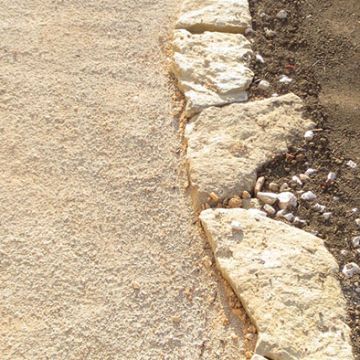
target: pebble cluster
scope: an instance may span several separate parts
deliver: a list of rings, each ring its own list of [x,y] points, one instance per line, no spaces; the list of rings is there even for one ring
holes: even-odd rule
[[[263,215],[283,221],[298,227],[303,227],[309,224],[309,219],[302,219],[296,213],[301,202],[306,202],[323,220],[324,224],[329,223],[333,215],[332,211],[325,205],[318,202],[318,195],[312,191],[305,191],[303,188],[306,183],[311,181],[318,172],[315,168],[309,167],[303,172],[292,176],[290,181],[281,183],[273,181],[267,181],[265,176],[258,177],[252,195],[247,190],[221,203],[220,197],[211,192],[208,203],[203,208],[218,207],[223,207],[236,208],[240,207],[248,209],[253,208],[260,210]],[[349,262],[343,266],[342,273],[346,278],[350,278],[360,273],[360,266],[354,262]],[[337,179],[337,174],[330,170],[325,178],[323,179],[322,188],[328,187],[334,184]],[[352,247],[360,253],[360,217],[354,220],[359,230],[359,235],[353,237],[351,241]],[[317,131],[307,131],[304,135],[304,142],[308,143],[314,140]],[[293,161],[305,161],[305,155],[300,152],[295,157],[291,154],[287,154],[288,160]],[[357,165],[354,161],[348,160],[345,165],[352,169],[356,169]],[[240,231],[240,224],[232,224],[233,231]],[[355,208],[349,211],[355,215],[359,210]],[[313,235],[319,235],[318,231],[314,231]],[[337,200],[335,196],[334,201]]]

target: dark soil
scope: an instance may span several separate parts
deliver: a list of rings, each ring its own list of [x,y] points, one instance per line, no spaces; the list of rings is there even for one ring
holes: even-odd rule
[[[341,270],[347,262],[354,262],[360,265],[360,250],[352,248],[351,239],[360,233],[360,228],[355,223],[355,219],[360,217],[360,213],[351,209],[360,208],[360,23],[360,0],[250,0],[253,22],[254,49],[263,56],[265,63],[254,62],[253,66],[256,76],[251,92],[252,99],[267,96],[273,93],[281,94],[293,92],[305,100],[307,115],[315,121],[320,129],[312,143],[300,143],[293,147],[286,156],[275,160],[258,174],[266,176],[267,184],[272,181],[291,184],[291,177],[302,173],[310,167],[319,170],[303,187],[293,185],[295,191],[310,190],[317,194],[317,202],[325,206],[332,215],[329,221],[324,220],[322,215],[312,209],[313,203],[301,201],[296,215],[308,222],[303,229],[316,233],[324,239],[327,247],[337,260]],[[348,304],[348,323],[352,330],[352,336],[355,358],[360,360],[360,275],[347,279],[339,272],[339,276]],[[257,82],[263,78],[271,83],[272,87],[270,94],[265,94],[257,89]],[[327,174],[331,171],[337,173],[337,180],[333,184],[326,183]],[[284,74],[294,80],[288,85],[279,83],[279,76]],[[276,14],[281,10],[286,10],[289,16],[283,20],[277,19]],[[352,160],[359,165],[357,169],[352,169],[346,165],[347,160]],[[274,36],[265,33],[265,27],[275,31]]]

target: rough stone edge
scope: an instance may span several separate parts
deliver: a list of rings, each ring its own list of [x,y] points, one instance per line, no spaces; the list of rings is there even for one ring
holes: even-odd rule
[[[181,27],[181,22],[180,24],[177,20],[174,30],[184,29],[190,32],[197,33],[198,33],[199,29],[194,28],[192,29]],[[184,107],[183,112],[180,116],[180,120],[181,118],[186,124],[186,122],[190,117],[191,116],[187,116],[186,111],[185,109],[186,108],[186,102],[185,104],[185,108]],[[265,359],[263,360],[267,359],[265,358],[259,354],[254,353],[251,358],[251,360],[260,360]],[[233,288],[235,288],[234,287],[230,278],[224,275],[225,278]],[[215,30],[211,28],[205,29],[207,31],[221,31],[223,30]],[[214,255],[217,266],[221,272],[222,273],[223,273],[220,268],[218,264],[218,262],[215,256],[216,255]],[[227,32],[232,33],[234,33],[234,31],[230,30]],[[189,176],[188,171],[186,168],[187,176]],[[192,116],[196,116],[199,114],[195,114]],[[183,126],[183,131],[185,130],[184,127],[184,123]],[[204,31],[202,28],[200,32]],[[186,148],[186,142],[185,144],[185,150]],[[206,236],[208,238],[207,233]],[[249,314],[247,310],[248,316]],[[239,300],[241,301],[240,297]],[[250,13],[250,8],[249,11]],[[183,133],[182,136],[183,138]],[[209,239],[208,240],[210,243]],[[348,359],[351,360],[353,359]]]
[[[248,302],[236,291],[236,282],[232,276],[223,268],[219,260],[215,254],[215,250],[218,244],[213,238],[211,233],[204,224],[202,218],[203,213],[205,219],[210,209],[206,209],[201,212],[199,216],[200,220],[201,226],[205,234],[212,249],[214,256],[216,265],[222,275],[226,281],[230,284],[245,310],[247,314],[252,322],[257,328],[257,321],[253,317],[247,306]],[[264,345],[267,345],[266,340],[263,344],[264,338],[262,339],[260,333],[256,343],[254,352],[253,356],[250,360],[260,360],[265,359],[273,360],[273,358],[268,357],[264,357]],[[262,213],[255,209],[250,209],[250,211],[254,211],[254,217],[260,216],[272,221],[277,222],[276,220],[268,218],[265,213]],[[318,238],[319,242],[319,246],[327,252],[333,260],[334,264],[338,265],[332,255],[326,248],[323,240]],[[351,348],[350,329],[346,323],[344,323],[345,328],[348,328],[348,337],[347,342]],[[287,227],[292,227],[292,226],[282,222],[280,222],[278,226],[282,228]],[[303,359],[310,360],[324,360],[317,357],[315,358],[310,358],[298,357],[299,360]],[[338,360],[354,360],[354,357],[349,358],[339,357]],[[221,208],[217,210],[235,210],[233,209],[221,209]],[[344,305],[345,299],[343,296],[342,302]],[[339,283],[339,288],[342,293],[340,284]],[[335,273],[333,279],[338,282],[335,278]],[[280,360],[277,356],[275,360]],[[301,231],[306,232],[300,229],[296,230]],[[344,309],[345,314],[347,309]],[[213,211],[218,209],[212,209]]]

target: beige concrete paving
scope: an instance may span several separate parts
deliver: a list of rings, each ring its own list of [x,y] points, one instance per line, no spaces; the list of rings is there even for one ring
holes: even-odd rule
[[[234,335],[240,335],[240,324],[229,312],[216,275],[202,265],[204,243],[191,221],[190,206],[179,187],[177,149],[179,143],[175,121],[171,115],[170,94],[160,42],[172,28],[178,4],[176,0],[119,0],[78,1],[3,0],[0,5],[1,46],[0,51],[0,297],[0,359],[241,359],[242,342]]]

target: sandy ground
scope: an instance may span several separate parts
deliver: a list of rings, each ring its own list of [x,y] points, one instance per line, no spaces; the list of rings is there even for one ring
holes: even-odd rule
[[[195,225],[178,178],[179,160],[176,153],[179,144],[175,119],[171,116],[170,95],[160,43],[170,29],[178,6],[176,0],[19,1],[3,0],[0,6],[1,45],[0,50],[0,284],[1,305],[0,350],[2,359],[222,359],[241,359],[241,340],[231,339],[233,333],[241,335],[241,324],[229,311],[216,273],[200,264],[207,251]]]

